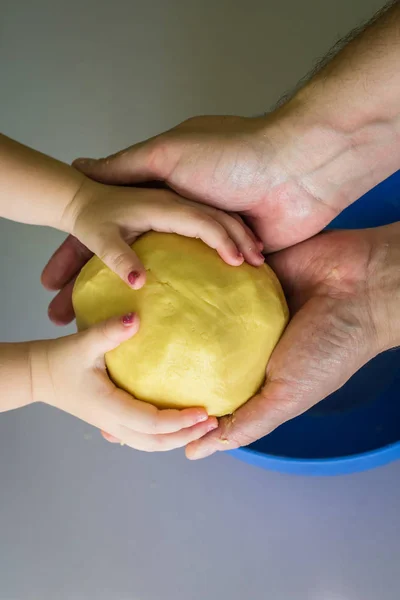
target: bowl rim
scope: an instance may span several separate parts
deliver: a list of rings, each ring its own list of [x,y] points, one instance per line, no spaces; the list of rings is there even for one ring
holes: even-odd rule
[[[380,447],[376,449],[344,456],[324,458],[294,458],[266,453],[247,447],[239,448],[228,452],[240,460],[265,469],[270,470],[301,475],[317,475],[321,476],[330,475],[349,474],[371,469],[391,462],[400,458],[400,440]]]
[[[292,458],[280,455],[264,453],[249,447],[238,448],[227,452],[241,461],[266,469],[286,473],[291,473],[301,475],[334,475],[354,473],[371,469],[391,462],[400,458],[400,440],[381,446],[376,449],[344,456],[314,459],[309,458]],[[399,219],[398,210],[400,206],[399,186],[400,178],[400,168],[391,175],[364,195],[351,206],[352,216],[344,225],[342,216],[346,211],[340,214],[342,228],[355,227],[355,216],[363,215],[365,206],[375,211],[381,217],[386,217],[384,208],[382,215],[382,203],[377,203],[377,198],[384,198],[386,207],[390,206],[391,219],[386,222],[393,222]],[[393,206],[396,210],[396,216],[392,218]],[[334,221],[331,226],[335,227]]]

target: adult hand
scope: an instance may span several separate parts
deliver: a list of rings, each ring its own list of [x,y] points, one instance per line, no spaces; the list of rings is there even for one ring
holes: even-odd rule
[[[227,210],[242,212],[247,217],[268,251],[287,247],[306,239],[318,232],[341,210],[398,168],[400,157],[400,93],[398,61],[399,47],[400,1],[383,8],[366,27],[356,30],[336,46],[309,80],[301,85],[290,101],[265,117],[254,119],[235,117],[201,117],[190,119],[172,130],[100,161],[85,159],[75,162],[75,167],[98,181],[115,184],[133,184],[145,181],[160,180],[184,196]],[[42,280],[50,289],[60,289],[69,283],[87,259],[87,251],[71,237],[51,260]],[[70,285],[53,306],[53,317],[62,321],[63,311],[70,303]]]
[[[217,451],[231,449],[251,443],[267,434],[286,421],[296,417],[343,385],[362,365],[382,351],[400,344],[400,321],[399,317],[400,295],[400,222],[383,228],[357,231],[336,231],[322,234],[297,246],[280,252],[270,258],[270,262],[283,284],[293,317],[268,363],[266,383],[261,391],[233,415],[220,419],[218,429],[199,440],[189,444],[186,451],[189,459],[203,458]]]
[[[160,180],[183,196],[231,211],[240,211],[261,240],[267,252],[293,245],[317,233],[345,207],[394,169],[388,161],[383,170],[375,169],[371,177],[370,155],[354,151],[352,137],[322,128],[314,130],[293,113],[290,105],[264,118],[254,119],[235,117],[202,117],[191,119],[168,132],[104,159],[96,160],[84,159],[75,161],[74,166],[98,181],[115,185],[140,183],[149,180]],[[70,299],[73,279],[90,256],[86,248],[70,236],[49,262],[43,274],[43,282],[46,287],[57,290],[68,286],[51,304],[51,318],[60,324],[72,319]]]

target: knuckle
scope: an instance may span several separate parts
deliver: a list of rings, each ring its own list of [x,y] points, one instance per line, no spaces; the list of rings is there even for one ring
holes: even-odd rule
[[[220,447],[225,445],[229,446],[229,449],[236,449],[242,446],[246,446],[254,441],[251,437],[243,434],[239,435],[240,434],[232,434],[227,438],[223,438],[221,435],[218,439]]]
[[[244,222],[241,216],[237,214],[232,212],[229,212],[227,213],[229,217],[242,225],[244,225]]]
[[[235,425],[236,418],[234,414],[226,417],[220,420],[219,425],[219,429],[216,431],[217,435],[215,439],[219,449],[221,449],[225,446],[230,449],[234,449],[238,448],[242,445],[245,445],[244,442],[245,437]]]
[[[121,251],[117,253],[111,251],[107,248],[98,254],[99,258],[107,265],[113,270],[118,273],[128,269],[131,265],[132,261],[125,253]]]
[[[198,210],[198,209],[194,207],[190,209],[196,217],[197,222],[205,228],[211,229],[222,239],[229,238],[229,235],[224,224],[218,221],[215,216],[207,212]]]
[[[189,207],[189,205],[186,209],[189,216],[195,219],[198,226],[201,230],[208,230],[212,229],[221,236],[222,236],[225,231],[224,227],[219,223],[215,219],[215,218],[205,212],[201,211],[194,207]]]
[[[137,443],[137,449],[146,452],[157,452],[163,450],[162,439],[157,435],[146,435],[141,441]]]
[[[147,167],[155,177],[166,178],[167,174],[165,171],[165,166],[167,163],[168,156],[170,152],[171,143],[166,133],[156,137],[150,142],[148,142],[145,161]]]
[[[232,239],[228,231],[222,226],[219,227],[218,236],[219,238],[221,243],[225,245],[232,242]]]
[[[162,421],[161,413],[156,407],[152,407],[152,409],[150,413],[148,427],[148,433],[154,436],[159,433],[160,429],[161,429]]]
[[[115,324],[110,320],[107,320],[98,325],[98,331],[102,337],[110,341],[110,342],[114,342],[115,340],[114,329],[113,325]]]
[[[211,226],[218,230],[221,228],[222,229],[221,225],[217,223],[217,222],[213,217],[209,215],[205,212],[199,211],[193,208],[193,209],[188,208],[196,218],[197,222],[201,225],[205,227],[209,227]]]
[[[126,255],[122,253],[118,253],[118,254],[112,256],[110,260],[111,264],[114,266],[115,270],[120,270],[124,266],[127,261],[127,259]]]
[[[232,233],[238,236],[242,236],[245,232],[245,230],[242,222],[238,221],[234,219],[229,215],[228,216],[228,221],[230,229]]]
[[[92,358],[93,352],[93,346],[95,346],[98,333],[98,325],[97,327],[88,329],[85,331],[79,334],[80,338],[80,353],[81,357],[87,359]]]
[[[338,354],[343,357],[347,356],[360,349],[360,344],[364,346],[364,339],[365,327],[358,313],[360,306],[353,307],[351,302],[335,301],[334,310],[328,315],[321,332],[321,352]]]

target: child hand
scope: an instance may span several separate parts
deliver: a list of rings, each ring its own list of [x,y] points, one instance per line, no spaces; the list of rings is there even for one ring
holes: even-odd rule
[[[138,318],[133,314],[120,318],[110,319],[82,333],[54,340],[41,342],[33,342],[31,364],[33,400],[45,402],[73,415],[100,429],[108,432],[110,441],[116,439],[133,448],[145,451],[164,451],[184,446],[191,441],[196,440],[217,427],[217,420],[213,417],[208,418],[206,411],[202,408],[191,408],[180,410],[160,410],[148,403],[140,401],[115,386],[107,376],[104,358],[104,354],[136,334],[139,326]]]
[[[170,191],[120,187],[103,185],[86,179],[65,213],[65,227],[127,283],[136,290],[145,284],[145,269],[134,252],[129,246],[138,237],[145,232],[152,230],[163,232],[174,232],[185,236],[200,238],[209,246],[216,249],[223,260],[233,266],[240,265],[245,260],[255,266],[261,265],[265,259],[260,252],[262,246],[251,231],[238,216],[187,200]]]

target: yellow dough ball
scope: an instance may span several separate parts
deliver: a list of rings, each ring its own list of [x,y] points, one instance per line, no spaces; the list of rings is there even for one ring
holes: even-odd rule
[[[147,270],[147,282],[141,290],[132,290],[96,257],[92,258],[82,270],[76,281],[73,293],[73,302],[79,330],[84,329],[109,317],[134,312],[140,316],[140,329],[137,335],[106,355],[106,362],[110,376],[116,385],[140,399],[148,401],[161,408],[205,407],[210,415],[220,416],[231,413],[248,400],[260,387],[264,381],[267,362],[287,323],[288,311],[285,299],[277,277],[267,265],[256,268],[247,264],[237,267],[226,265],[216,252],[201,241],[170,234],[151,232],[141,237],[132,246]]]

